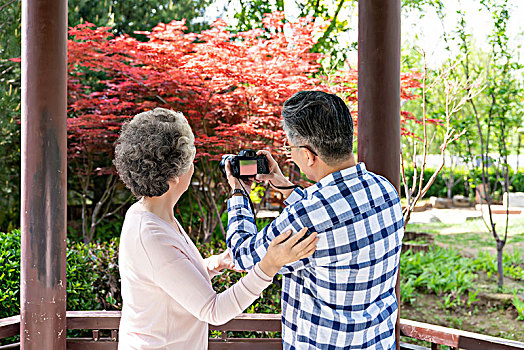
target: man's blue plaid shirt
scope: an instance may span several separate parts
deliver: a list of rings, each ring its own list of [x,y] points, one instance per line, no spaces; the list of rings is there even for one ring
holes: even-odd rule
[[[280,272],[282,276],[282,299],[283,349],[393,349],[395,342],[395,325],[398,309],[394,290],[396,283],[403,232],[403,217],[399,197],[395,189],[385,178],[367,171],[362,162],[355,166],[330,174],[306,189],[296,189],[286,201],[286,207],[277,219],[258,232],[247,199],[242,196],[233,196],[228,203],[228,221],[227,244],[238,268],[249,269],[265,255],[270,241],[277,235],[290,229],[296,232],[306,226],[309,232],[318,232],[319,239],[315,253],[310,257],[283,267]]]

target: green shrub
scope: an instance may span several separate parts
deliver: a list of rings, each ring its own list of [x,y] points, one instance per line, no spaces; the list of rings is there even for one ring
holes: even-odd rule
[[[9,233],[0,233],[0,264],[1,268],[0,273],[0,318],[8,317],[19,314],[20,276],[20,230],[15,230]]]
[[[8,231],[16,227],[20,217],[20,165],[21,161],[20,152],[20,103],[21,94],[19,86],[19,81],[14,80],[20,77],[20,69],[18,64],[14,64],[8,60],[0,58],[0,72],[7,72],[12,68],[11,73],[4,75],[0,74],[0,157],[2,160],[2,165],[0,168],[0,199],[0,229]],[[0,54],[2,50],[1,39],[0,41]]]
[[[516,280],[520,280],[524,281],[524,269],[520,265],[523,261],[523,252],[515,246],[512,252],[503,252],[503,264],[504,276],[512,278]],[[487,251],[480,251],[478,257],[472,261],[472,265],[475,271],[482,271],[487,272],[488,276],[495,275],[497,274],[497,267],[496,256],[492,255]]]
[[[114,239],[108,242],[84,244],[82,243],[75,243],[68,248],[67,269],[67,291],[68,295],[67,310],[116,310],[121,309],[122,302],[120,291],[120,279],[117,260],[118,256],[118,239]]]
[[[118,238],[106,243],[86,245],[82,243],[73,243],[68,245],[67,256],[67,310],[88,310],[117,309],[121,308],[120,281],[118,270],[117,258]],[[0,264],[1,268],[0,275],[0,319],[19,314],[20,308],[20,230],[15,230],[8,233],[0,233]]]
[[[473,199],[475,195],[475,186],[482,184],[482,169],[469,170],[457,168],[453,170],[453,177],[455,181],[459,180],[452,189],[452,195],[467,195]],[[443,168],[426,194],[425,199],[432,196],[441,197],[447,197],[447,189],[446,180],[449,176],[451,170],[448,168]],[[510,192],[524,192],[524,169],[520,168],[516,174],[512,169],[509,175],[513,180],[509,187]],[[490,188],[496,188],[493,194],[496,201],[502,201],[502,191],[500,183],[495,185],[497,179],[497,175],[495,169],[489,167],[488,172],[488,177]],[[407,167],[405,171],[408,185],[411,189],[413,177],[413,167]],[[424,185],[428,181],[435,171],[434,169],[425,169],[424,174]],[[404,185],[402,183],[401,188],[401,195],[405,197]]]
[[[91,254],[88,248],[84,244],[76,243],[67,249],[67,266],[66,270],[67,282],[67,310],[94,310],[99,309],[96,296],[94,289],[93,282],[95,280],[96,272],[89,268],[93,263]]]
[[[461,256],[459,252],[434,246],[429,252],[404,252],[401,257],[401,301],[412,304],[419,293],[433,293],[442,297],[442,307],[449,308],[464,305],[469,306],[478,300],[475,285],[476,271],[496,272],[495,259],[487,253],[482,253],[474,259]],[[80,243],[69,244],[67,254],[67,310],[102,310],[121,309],[122,303],[118,265],[118,250],[119,238],[107,242],[86,244]],[[0,273],[0,318],[8,317],[19,313],[20,245],[20,230],[0,234],[0,265],[2,269]],[[281,309],[280,293],[281,289],[281,280],[279,275],[275,280],[249,308],[245,312],[254,313],[278,313]],[[522,261],[521,251],[517,250],[504,256],[504,267],[507,274],[516,279],[523,279],[521,265]],[[233,271],[227,271],[212,280],[214,288],[218,292],[222,292],[238,281],[244,274]],[[204,257],[220,253],[226,249],[225,242],[221,240],[215,240],[211,243],[196,243],[198,249]]]
[[[67,310],[102,310],[121,309],[122,301],[120,290],[120,278],[118,268],[118,250],[119,238],[107,242],[86,244],[82,243],[70,243],[67,252]],[[0,318],[8,317],[19,313],[19,304],[20,292],[19,288],[20,274],[20,230],[15,230],[10,233],[0,233],[0,265],[2,269],[0,273],[0,290],[2,291],[0,301]],[[280,312],[280,287],[272,284],[263,294],[262,298],[250,307],[248,312],[255,312],[276,313]],[[216,291],[221,292],[225,290],[232,284],[236,282],[244,275],[240,272],[228,271],[213,279],[213,284]],[[208,245],[197,242],[197,246],[204,257],[221,253],[225,248],[225,242],[221,240]]]
[[[515,308],[517,312],[517,320],[522,321],[524,321],[524,301],[521,301],[518,297],[516,292],[515,290],[513,294],[514,296],[512,303]]]
[[[518,172],[516,174],[512,174],[513,178],[513,180],[510,186],[510,191],[515,192],[524,192],[524,168],[519,168]]]
[[[402,253],[400,262],[401,270],[401,301],[405,303],[413,303],[418,292],[435,294],[442,297],[442,307],[449,308],[464,305],[470,306],[478,300],[477,295],[479,291],[475,288],[476,272],[481,271],[487,272],[489,276],[497,273],[496,258],[485,251],[479,253],[479,257],[473,258],[464,257],[453,249],[434,246],[427,252],[416,252],[408,251]],[[524,270],[518,265],[522,263],[522,251],[517,248],[511,253],[505,253],[503,257],[504,275],[517,280],[524,280]]]
[[[95,272],[95,277],[92,283],[99,307],[105,310],[119,310],[122,306],[122,301],[120,285],[120,277],[118,267],[118,254],[119,238],[115,238],[108,242],[98,243],[91,243],[88,250],[91,256],[90,269]]]
[[[428,198],[432,196],[441,197],[447,197],[447,187],[445,179],[449,177],[449,169],[443,168],[426,194],[424,198]],[[468,173],[462,170],[456,169],[454,171],[454,180],[462,179],[452,188],[452,195],[459,194],[463,195],[467,192],[465,186],[469,184],[466,181]],[[409,189],[412,188],[414,170],[412,166],[405,169],[405,173]],[[424,184],[426,184],[436,170],[427,168],[424,172]],[[405,197],[404,185],[402,183],[401,188],[401,195]],[[418,177],[421,175],[418,172]]]
[[[460,305],[468,301],[471,297],[470,292],[474,292],[474,282],[476,278],[471,265],[471,260],[450,249],[445,249],[435,246],[427,252],[417,252],[407,251],[402,254],[400,262],[401,276],[401,300],[407,303],[412,303],[414,298],[413,294],[416,290],[425,293],[433,293],[443,298],[443,307],[448,308]],[[402,292],[405,287],[407,291]]]
[[[416,291],[415,284],[415,279],[406,279],[401,282],[401,284],[400,293],[401,301],[408,304],[414,304],[418,295]]]

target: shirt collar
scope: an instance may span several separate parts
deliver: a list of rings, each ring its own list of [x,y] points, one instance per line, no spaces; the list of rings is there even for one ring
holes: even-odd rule
[[[324,187],[332,186],[338,182],[347,181],[361,176],[367,173],[367,170],[363,162],[360,162],[354,166],[349,167],[332,173],[326,176],[319,181],[315,184],[305,189],[306,192],[310,194]]]

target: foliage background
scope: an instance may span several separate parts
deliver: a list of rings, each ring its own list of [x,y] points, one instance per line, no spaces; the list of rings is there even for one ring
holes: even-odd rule
[[[19,223],[20,155],[20,70],[18,64],[9,59],[20,56],[20,22],[21,0],[5,0],[0,6],[0,98],[0,157],[4,162],[0,170],[0,228],[7,231],[17,227]],[[187,18],[185,33],[199,33],[210,28],[210,23],[206,22],[205,11],[212,1],[185,0],[181,1],[159,0],[144,2],[133,0],[122,2],[107,0],[94,4],[84,0],[73,0],[69,2],[69,26],[90,22],[98,26],[109,26],[111,35],[125,34],[139,42],[148,42],[148,37],[144,33],[162,22]],[[469,74],[484,74],[481,66],[491,61],[501,63],[492,70],[505,69],[509,74],[491,74],[494,78],[507,76],[513,79],[500,80],[510,89],[494,88],[502,85],[496,81],[490,83],[497,95],[506,94],[505,100],[511,108],[500,111],[511,114],[511,129],[507,133],[510,137],[509,153],[519,152],[524,143],[524,132],[517,127],[522,123],[522,95],[522,79],[516,79],[521,68],[516,62],[516,57],[505,63],[502,59],[515,53],[509,45],[505,25],[512,12],[504,12],[509,1],[500,2],[484,0],[481,5],[493,12],[493,19],[498,35],[493,37],[493,45],[503,48],[494,55],[476,48],[465,21],[457,23],[456,28],[448,28],[445,37],[461,47],[462,52],[451,60],[461,62],[456,75],[466,74],[465,61],[472,67]],[[128,203],[129,194],[115,177],[111,178],[107,171],[110,159],[84,171],[76,171],[72,156],[70,164],[70,174],[68,178],[69,234],[72,239],[84,239],[83,224],[78,222],[83,210],[91,215],[109,182],[115,188],[111,199],[106,202],[111,215],[103,218],[93,234],[94,239],[103,241],[119,229],[113,223],[116,214],[121,218]],[[345,66],[348,55],[357,49],[356,44],[350,42],[344,47],[339,45],[348,30],[353,30],[357,23],[347,17],[347,13],[355,13],[358,3],[354,0],[339,0],[334,2],[310,0],[295,0],[300,16],[313,15],[326,23],[315,36],[310,52],[323,54],[318,71],[313,76],[328,76],[338,69]],[[266,39],[272,31],[263,27],[263,17],[273,11],[284,9],[285,1],[265,2],[254,1],[240,1],[234,17],[237,22],[225,29],[234,34],[253,29],[265,31]],[[195,207],[196,192],[183,199],[184,205],[180,215],[187,217],[198,236],[205,230],[212,230],[217,238],[221,235],[219,220],[210,203],[203,202]],[[466,110],[455,120],[457,129],[468,126],[468,135],[450,146],[451,154],[466,158],[479,152],[479,144],[472,128],[471,112]],[[402,0],[402,14],[419,13],[422,18],[432,10],[443,19],[446,1],[436,0]],[[78,69],[83,78],[69,82],[73,88],[77,83],[86,85],[85,93],[104,90],[104,83],[109,77],[107,73],[90,69]],[[405,134],[420,133],[420,100],[414,99],[405,103],[403,117]],[[403,47],[403,71],[422,70],[423,64],[420,52],[409,47]],[[442,113],[442,93],[428,96],[428,115],[438,121]],[[502,180],[493,181],[495,199],[500,200]],[[460,182],[454,187],[454,193],[471,195]],[[437,153],[440,136],[438,132],[429,150]],[[518,173],[510,186],[516,191],[521,187]],[[436,184],[430,194],[443,194],[442,184]],[[87,188],[81,174],[94,173]],[[470,177],[471,188],[479,184],[478,177]],[[487,95],[479,99],[480,107],[485,109]],[[118,117],[134,111],[113,110]],[[87,196],[84,210],[79,195]],[[216,169],[212,159],[206,169]],[[407,136],[403,140],[406,146],[411,142]],[[158,99],[151,102],[157,106],[162,104]],[[104,228],[111,225],[115,226],[112,231]],[[430,126],[430,130],[437,130],[437,126]],[[69,117],[73,117],[79,112],[72,112]],[[231,5],[237,2],[225,1]],[[235,85],[224,87],[233,89]]]
[[[117,309],[121,307],[117,257],[118,237],[128,194],[107,169],[111,164],[106,155],[88,171],[71,172],[68,181],[70,191],[68,199],[68,310]],[[524,138],[522,127],[523,104],[522,67],[513,48],[509,46],[505,22],[511,15],[506,6],[508,1],[481,0],[482,5],[493,15],[494,30],[491,39],[491,51],[482,50],[475,43],[466,23],[460,20],[445,36],[460,47],[460,53],[444,64],[458,63],[455,76],[472,76],[485,75],[489,88],[471,105],[460,113],[454,122],[458,129],[467,128],[467,135],[449,149],[451,154],[470,160],[480,153],[479,135],[487,136],[488,116],[494,96],[497,103],[492,111],[497,116],[493,121],[496,141],[488,151],[503,155],[520,153]],[[21,33],[20,26],[21,0],[5,0],[0,5],[0,157],[0,230],[7,232],[0,235],[0,318],[19,313],[19,231],[20,147],[20,65],[10,59],[20,56]],[[111,27],[103,34],[115,38],[124,33],[128,48],[147,47],[156,51],[145,31],[150,31],[160,22],[187,19],[177,29],[185,35],[204,33],[195,43],[200,43],[218,32],[217,38],[245,33],[252,30],[267,40],[276,32],[264,24],[265,15],[284,8],[284,1],[241,1],[235,17],[239,23],[214,29],[202,17],[211,0],[100,1],[72,0],[68,2],[70,27],[92,22],[97,27]],[[475,275],[479,270],[495,275],[496,265],[487,252],[474,259],[463,257],[454,250],[437,248],[429,253],[407,253],[402,256],[402,301],[409,303],[418,295],[428,293],[441,296],[444,308],[451,308],[476,303]],[[336,70],[345,67],[347,57],[357,49],[357,42],[339,45],[345,32],[357,24],[341,19],[342,11],[355,11],[358,2],[354,0],[297,0],[301,16],[311,15],[329,21],[316,36],[306,53],[321,58],[316,71],[308,71],[304,76],[316,82],[323,76],[337,81]],[[86,60],[84,56],[74,68],[75,74],[71,80],[71,102],[109,100],[118,96],[118,103],[100,103],[118,122],[109,139],[105,141],[109,147],[116,134],[119,122],[135,112],[120,95],[117,90],[127,93],[142,90],[139,83],[126,86],[130,82],[114,75],[108,65],[102,70],[81,65],[89,62],[95,66],[100,62]],[[403,46],[403,70],[407,79],[404,97],[413,96],[404,105],[403,121],[406,133],[420,134],[420,100],[415,86],[417,73],[423,69],[423,61],[419,51]],[[91,213],[109,183],[115,193],[107,207],[114,215],[104,218],[97,227],[91,243],[83,244],[84,236],[79,221],[82,203],[78,199],[78,193],[85,194],[90,198],[86,205]],[[452,171],[457,181],[451,193],[473,196],[475,187],[482,183],[480,170],[469,167],[454,169],[447,167],[426,195],[444,197],[448,194],[445,179]],[[202,207],[193,193],[187,193],[176,208],[177,216],[192,235],[201,238],[212,207]],[[253,82],[227,80],[215,96],[217,109],[231,110],[231,105],[238,105],[240,90]],[[274,283],[247,312],[277,312],[280,308],[279,286]],[[402,0],[403,10],[423,14],[429,9],[444,17],[445,0]],[[204,256],[225,249],[218,222],[226,220],[224,215],[216,215],[214,235],[208,243],[197,243]],[[522,282],[522,253],[509,253],[504,254],[504,273]],[[495,201],[500,201],[502,192],[500,166],[506,166],[505,162],[498,162],[499,170],[494,165],[486,170]],[[427,96],[428,114],[437,121],[443,114],[443,92]],[[214,280],[215,290],[222,291],[240,278],[241,274],[229,271]],[[509,170],[510,191],[524,192],[524,171]],[[208,163],[200,168],[201,173],[216,171],[216,156],[227,148],[224,143],[221,150],[206,149]],[[355,70],[339,91],[348,101],[355,103]],[[228,122],[239,134],[246,125],[237,125],[249,109],[245,108],[230,113],[240,118]],[[145,108],[161,105],[159,100],[147,95],[149,89],[141,95]],[[269,108],[273,116],[278,116],[278,106],[286,97],[281,94]],[[480,119],[480,133],[473,128],[475,108],[484,119]],[[110,57],[129,53],[99,46]],[[69,117],[78,117],[88,104],[79,103]],[[94,175],[87,187],[83,187],[82,175]],[[438,152],[439,137],[438,133],[429,150]],[[499,141],[503,124],[509,138],[505,141]],[[94,53],[82,47],[76,48],[84,54]],[[410,145],[413,139],[403,137],[404,145]],[[330,80],[325,79],[322,86],[329,88]],[[439,125],[431,125],[430,132],[437,131]],[[160,97],[173,97],[161,90]],[[429,168],[423,176],[427,179],[432,172]],[[195,65],[195,72],[207,68]],[[220,180],[216,177],[209,183],[214,185]],[[201,147],[211,140],[201,139]],[[196,110],[187,107],[190,116]],[[108,90],[108,83],[117,84]],[[180,106],[188,103],[178,100]],[[408,175],[414,168],[407,168]]]

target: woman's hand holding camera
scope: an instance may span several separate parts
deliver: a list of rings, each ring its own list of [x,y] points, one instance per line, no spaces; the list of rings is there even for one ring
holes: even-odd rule
[[[307,233],[307,228],[303,228],[297,233],[292,235],[292,231],[290,230],[282,233],[274,238],[271,242],[264,257],[260,262],[259,265],[263,272],[269,276],[273,276],[285,265],[294,262],[312,255],[316,249],[318,239],[316,231],[299,242],[299,240]]]

